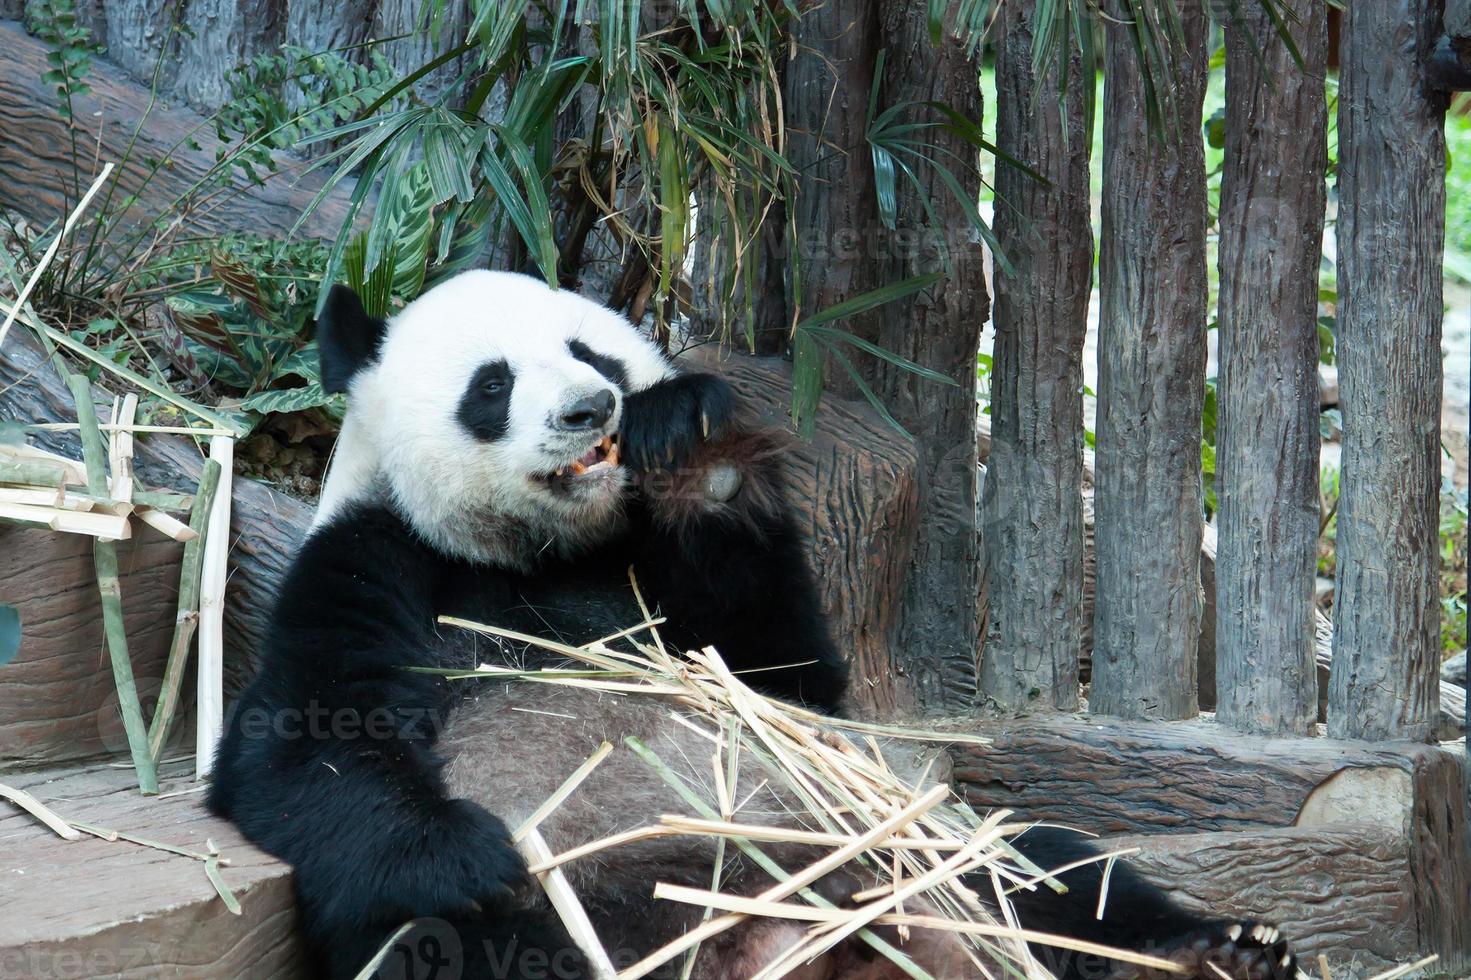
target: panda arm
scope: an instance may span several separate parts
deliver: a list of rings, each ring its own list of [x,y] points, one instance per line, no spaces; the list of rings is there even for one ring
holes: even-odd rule
[[[734,670],[763,670],[750,676],[751,683],[765,692],[831,712],[838,711],[846,688],[846,669],[830,637],[807,556],[808,549],[787,500],[782,449],[771,436],[740,419],[739,398],[727,382],[710,374],[686,373],[662,381],[627,398],[620,437],[631,452],[629,464],[637,475],[635,534],[639,556],[636,569],[677,629],[674,637],[688,646],[714,645]]]
[[[474,803],[448,798],[432,746],[450,703],[447,684],[437,676],[406,671],[405,667],[434,665],[434,587],[440,562],[398,519],[379,509],[355,509],[335,519],[308,538],[285,581],[260,673],[237,705],[220,750],[210,803],[263,848],[293,863],[308,930],[316,941],[373,927],[393,927],[409,916],[442,915],[466,907],[504,902],[525,880],[525,869],[502,822]]]

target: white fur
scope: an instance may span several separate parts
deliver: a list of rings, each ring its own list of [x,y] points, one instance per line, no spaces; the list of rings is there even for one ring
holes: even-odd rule
[[[603,469],[598,477],[579,480],[576,493],[556,493],[539,478],[578,458],[605,435],[616,432],[624,396],[676,373],[664,356],[623,317],[570,291],[554,290],[529,276],[474,270],[431,289],[392,318],[378,360],[354,376],[350,386],[350,406],[316,515],[318,525],[351,503],[389,493],[419,534],[443,551],[473,560],[527,568],[544,548],[564,555],[612,531],[622,518],[623,469]],[[491,442],[478,441],[455,417],[463,393],[479,366],[503,358],[515,374],[506,436]],[[553,428],[552,421],[579,399],[606,388],[614,389],[618,408],[602,430],[569,433]],[[568,342],[574,339],[623,363],[628,375],[628,393],[568,352]]]

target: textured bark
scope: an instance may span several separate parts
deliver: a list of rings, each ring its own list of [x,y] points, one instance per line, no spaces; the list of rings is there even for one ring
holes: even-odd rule
[[[974,121],[981,117],[976,67],[948,34],[938,48],[930,42],[926,9],[913,4],[893,2],[875,5],[827,4],[812,8],[800,21],[795,55],[786,74],[786,105],[792,161],[803,177],[792,210],[802,281],[802,295],[790,297],[788,312],[797,319],[879,286],[940,266],[923,207],[910,184],[899,180],[898,231],[884,230],[878,217],[870,153],[864,137],[873,67],[880,45],[888,52],[878,106],[941,100]],[[954,274],[926,293],[839,324],[844,329],[956,379],[958,387],[939,386],[865,355],[854,359],[867,382],[916,439],[919,453],[919,536],[903,582],[896,651],[905,679],[900,707],[951,711],[970,706],[975,686],[975,655],[979,637],[979,570],[976,517],[974,384],[979,331],[988,311],[979,244],[968,241],[967,222],[948,188],[922,163],[915,171],[935,209],[937,230],[947,238]],[[929,131],[923,136],[939,146],[933,152],[971,192],[979,191],[978,177],[962,163],[976,158],[973,148],[952,134]],[[842,369],[828,365],[828,390],[851,397],[857,389]]]
[[[1060,106],[1058,72],[1053,61],[1041,83],[1032,73],[1034,0],[1003,4],[996,53],[998,140],[1000,150],[1038,172],[1044,181],[1004,164],[998,169],[996,227],[1001,251],[1015,271],[995,270],[995,342],[991,380],[991,435],[983,514],[989,614],[978,676],[982,697],[1006,709],[1036,704],[1071,710],[1077,707],[1083,620],[1084,560],[1082,366],[1092,268],[1088,175],[1089,135],[1086,124],[1081,59],[1074,55],[1066,103]]]
[[[941,268],[941,256],[925,242],[936,230],[946,236],[951,273],[925,293],[881,309],[876,340],[883,347],[953,378],[955,386],[936,384],[875,358],[868,363],[874,388],[902,424],[919,439],[919,537],[902,598],[899,646],[922,711],[963,711],[973,703],[980,632],[980,566],[976,519],[976,361],[981,327],[990,316],[981,245],[969,235],[965,209],[931,168],[920,167],[916,176],[936,215],[934,228],[927,230],[922,202],[907,181],[899,180],[898,229],[879,256],[880,284]],[[880,96],[881,105],[940,101],[979,125],[982,111],[977,69],[960,42],[946,33],[938,46],[931,42],[925,7],[897,0],[881,5],[881,34],[889,54]],[[976,149],[957,135],[935,129],[928,136],[934,158],[947,164],[973,201],[980,191]]]
[[[957,789],[973,807],[1015,809],[1021,819],[1047,819],[1088,831],[1108,834],[1244,830],[1351,821],[1417,834],[1421,799],[1447,804],[1462,789],[1451,773],[1460,771],[1457,753],[1437,746],[1257,736],[1240,733],[1203,719],[1170,723],[1054,715],[976,724],[973,731],[993,739],[990,745],[954,744],[951,748]],[[1453,836],[1462,818],[1450,813],[1442,858],[1457,868],[1456,850],[1466,851],[1471,841]]]
[[[1313,600],[1319,526],[1319,416],[1317,302],[1324,210],[1326,154],[1325,64],[1327,51],[1326,6],[1319,0],[1291,0],[1286,18],[1304,63],[1298,67],[1265,8],[1245,4],[1227,28],[1227,101],[1225,161],[1221,193],[1217,474],[1219,548],[1216,565],[1217,716],[1224,722],[1247,731],[1305,734],[1317,717]]]
[[[1103,199],[1100,273],[1101,297],[1096,518],[1098,592],[1090,706],[1097,712],[1137,718],[1181,719],[1196,715],[1196,652],[1201,614],[1199,563],[1202,528],[1200,449],[1206,349],[1205,180],[1200,120],[1207,63],[1205,8],[1194,3],[1180,7],[1184,49],[1165,51],[1165,75],[1174,79],[1159,124],[1151,131],[1129,4],[1109,3],[1115,21],[1107,23]]]
[[[1444,96],[1421,90],[1421,64],[1439,32],[1440,4],[1435,0],[1384,0],[1347,5],[1344,22],[1339,109],[1339,331],[1337,339],[1344,432],[1337,542],[1334,658],[1329,707],[1329,732],[1340,737],[1429,739],[1434,727],[1439,682],[1438,501],[1442,376],[1441,333],[1445,191]]]
[[[785,69],[784,92],[789,157],[802,176],[790,207],[797,239],[794,244],[801,273],[801,293],[789,292],[785,306],[796,320],[865,292],[876,285],[871,245],[878,240],[871,159],[864,136],[873,67],[878,45],[876,21],[870,4],[825,3],[809,8],[796,24],[794,55]],[[857,393],[845,373],[839,369],[827,371],[829,390],[850,396]],[[766,284],[768,289],[791,289],[779,282]]]
[[[174,92],[192,105],[214,107],[224,104],[230,98],[225,76],[236,66],[262,53],[273,53],[284,41],[284,0],[190,0],[183,14],[183,22],[193,34],[182,41]]]
[[[0,23],[0,132],[6,136],[0,140],[0,207],[11,209],[43,225],[64,216],[76,198],[65,193],[72,171],[71,143],[66,124],[55,114],[55,91],[40,78],[48,68],[45,45],[26,34],[18,23]],[[131,193],[139,196],[131,217],[142,221],[156,216],[213,166],[219,145],[198,113],[185,107],[154,105],[126,164],[118,169],[116,202]],[[261,186],[212,203],[207,210],[184,216],[184,226],[191,232],[207,234],[244,230],[284,236],[323,183],[323,172],[303,173],[305,164],[285,160],[280,174]],[[75,117],[85,131],[77,135],[90,157],[121,162],[149,96],[149,91],[116,66],[98,60],[88,80],[93,92],[76,100]],[[337,186],[301,229],[308,236],[334,235],[345,216],[351,180]],[[166,158],[172,161],[149,180],[147,158]],[[203,149],[191,150],[181,142],[192,133]]]
[[[1417,930],[1413,895],[1405,886],[1412,873],[1406,840],[1357,827],[1346,826],[1208,834],[1157,835],[1106,839],[1099,844],[1107,849],[1140,848],[1128,863],[1187,907],[1205,916],[1230,916],[1274,923],[1290,938],[1300,962],[1312,963],[1318,954],[1328,957],[1334,980],[1363,980],[1419,958],[1427,948]]]

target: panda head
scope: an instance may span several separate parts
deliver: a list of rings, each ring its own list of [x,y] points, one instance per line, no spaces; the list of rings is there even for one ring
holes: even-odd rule
[[[624,318],[587,299],[515,273],[466,272],[429,290],[387,322],[366,315],[357,295],[344,286],[333,287],[318,323],[322,383],[328,391],[349,391],[349,409],[318,510],[318,525],[351,503],[388,497],[421,537],[444,553],[474,561],[525,568],[540,554],[568,554],[606,537],[620,526],[628,477],[617,456],[617,435],[626,397],[674,373],[671,363]]]

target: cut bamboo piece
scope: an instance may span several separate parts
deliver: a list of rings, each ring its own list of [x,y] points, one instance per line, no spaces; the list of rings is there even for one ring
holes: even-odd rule
[[[136,394],[130,393],[122,398],[120,411],[113,415],[114,426],[109,433],[109,453],[111,465],[110,490],[113,499],[126,504],[131,504],[133,496],[133,465],[134,439],[131,429],[135,418],[138,401]]]
[[[15,521],[56,531],[88,535],[110,543],[131,538],[131,530],[127,517],[111,514],[68,510],[59,508],[0,502],[0,519]]]
[[[197,709],[196,732],[196,779],[205,779],[211,773],[215,750],[222,732],[223,712],[223,617],[229,543],[233,452],[234,440],[229,436],[215,436],[210,439],[210,459],[220,465],[217,493],[210,509],[203,543],[198,632]]]
[[[0,485],[0,503],[9,503],[79,512],[91,512],[98,502],[88,495],[72,493],[48,487],[20,486],[14,487]]]
[[[134,512],[137,517],[144,523],[168,537],[180,543],[186,543],[199,537],[198,533],[183,522],[162,511],[149,508],[145,508]]]
[[[163,749],[177,708],[190,646],[199,621],[199,599],[204,540],[221,473],[219,461],[211,459],[204,463],[189,526],[194,538],[186,543],[181,561],[179,593],[174,634],[171,642],[159,698],[149,732],[149,750],[154,760],[161,760]]]
[[[85,486],[87,482],[87,474],[83,464],[68,457],[29,445],[8,445],[0,442],[0,463],[21,467],[40,466],[54,467],[62,471],[65,485]],[[27,480],[12,480],[7,477],[0,477],[5,482],[30,482]],[[42,485],[51,485],[47,480],[39,480]],[[0,469],[0,474],[7,472]]]

